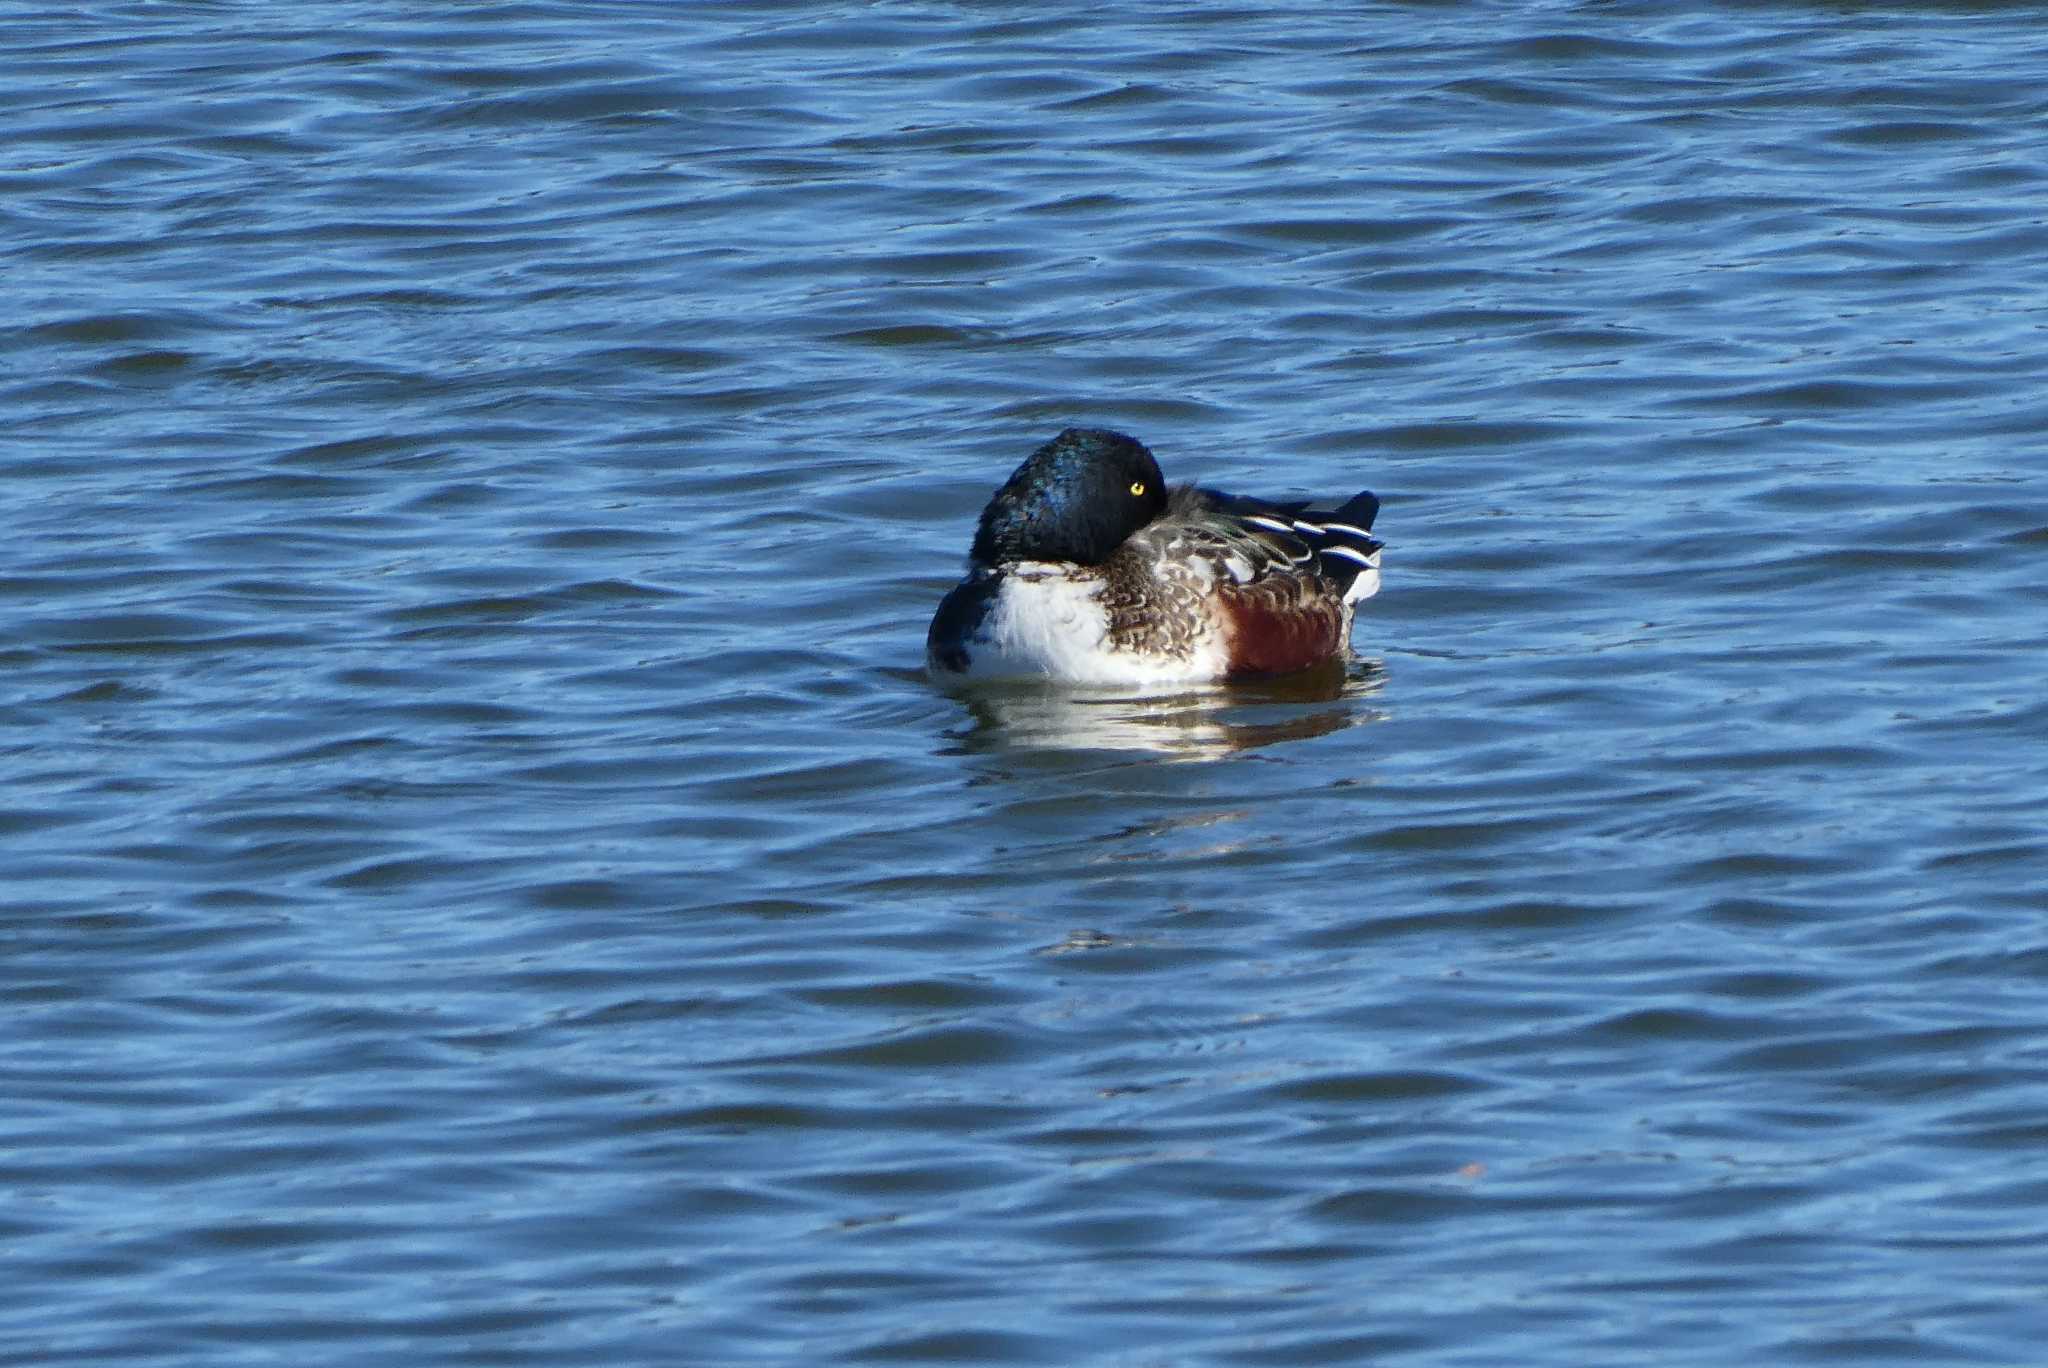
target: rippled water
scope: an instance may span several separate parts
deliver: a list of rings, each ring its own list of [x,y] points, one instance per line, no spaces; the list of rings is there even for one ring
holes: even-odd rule
[[[2037,8],[1514,6],[754,4],[100,4],[10,10],[0,168],[0,842],[0,1358],[34,1364],[857,1362],[1526,1365],[2033,1361],[2048,1291],[2048,871],[2042,436],[2048,424],[2048,31]],[[924,627],[990,490],[1027,450],[1070,421],[1129,428],[1180,478],[1275,495],[1381,492],[1388,571],[1342,674],[1169,698],[934,690],[919,672]]]

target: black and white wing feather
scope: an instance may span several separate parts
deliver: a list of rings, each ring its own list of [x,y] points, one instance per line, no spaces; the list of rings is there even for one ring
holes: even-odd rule
[[[1377,497],[1364,491],[1335,509],[1311,509],[1308,501],[1278,502],[1199,490],[1220,517],[1209,522],[1234,521],[1285,552],[1290,563],[1297,567],[1311,561],[1348,602],[1358,602],[1378,591],[1381,542],[1371,531],[1380,504]]]

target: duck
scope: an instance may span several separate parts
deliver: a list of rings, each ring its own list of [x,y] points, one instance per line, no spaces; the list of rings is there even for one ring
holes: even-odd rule
[[[1033,451],[997,490],[980,515],[964,577],[940,602],[927,632],[926,669],[939,681],[1042,679],[1080,686],[1181,686],[1275,676],[1319,667],[1348,655],[1355,606],[1379,592],[1382,543],[1372,532],[1380,501],[1368,490],[1324,510],[1307,501],[1271,501],[1187,485],[1167,486],[1153,452],[1135,438],[1110,429],[1069,427]]]

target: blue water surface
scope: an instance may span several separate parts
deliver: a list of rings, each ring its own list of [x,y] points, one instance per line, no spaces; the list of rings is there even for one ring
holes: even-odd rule
[[[0,63],[0,507],[0,1361],[161,1366],[787,1363],[1603,1365],[2032,1363],[2048,1294],[2048,743],[2042,434],[2048,422],[2048,28],[2038,7],[874,3],[90,4],[14,6]],[[923,631],[989,492],[1026,452],[1069,422],[1123,427],[1155,448],[1170,477],[1268,495],[1380,492],[1388,571],[1339,676],[1142,698],[1031,688],[950,694],[922,676]]]

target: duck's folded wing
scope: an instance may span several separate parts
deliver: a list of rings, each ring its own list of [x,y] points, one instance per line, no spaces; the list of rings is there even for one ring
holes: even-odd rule
[[[1318,664],[1343,650],[1349,614],[1344,588],[1352,574],[1333,574],[1310,534],[1296,529],[1287,508],[1196,490],[1178,491],[1165,514],[1132,537],[1125,550],[1150,564],[1152,577],[1169,595],[1184,595],[1215,620],[1223,632],[1230,675],[1282,673]]]
[[[1154,528],[1230,556],[1226,561],[1237,584],[1251,583],[1271,573],[1302,575],[1310,567],[1352,603],[1372,595],[1378,588],[1379,555],[1384,544],[1370,532],[1379,507],[1377,497],[1364,491],[1336,508],[1313,509],[1308,501],[1269,501],[1204,489],[1185,491]]]
[[[1167,571],[1196,569],[1222,585],[1248,586],[1273,576],[1297,576],[1312,569],[1317,554],[1307,539],[1297,534],[1285,513],[1270,506],[1194,488],[1176,489],[1166,512],[1131,538],[1131,548]]]

